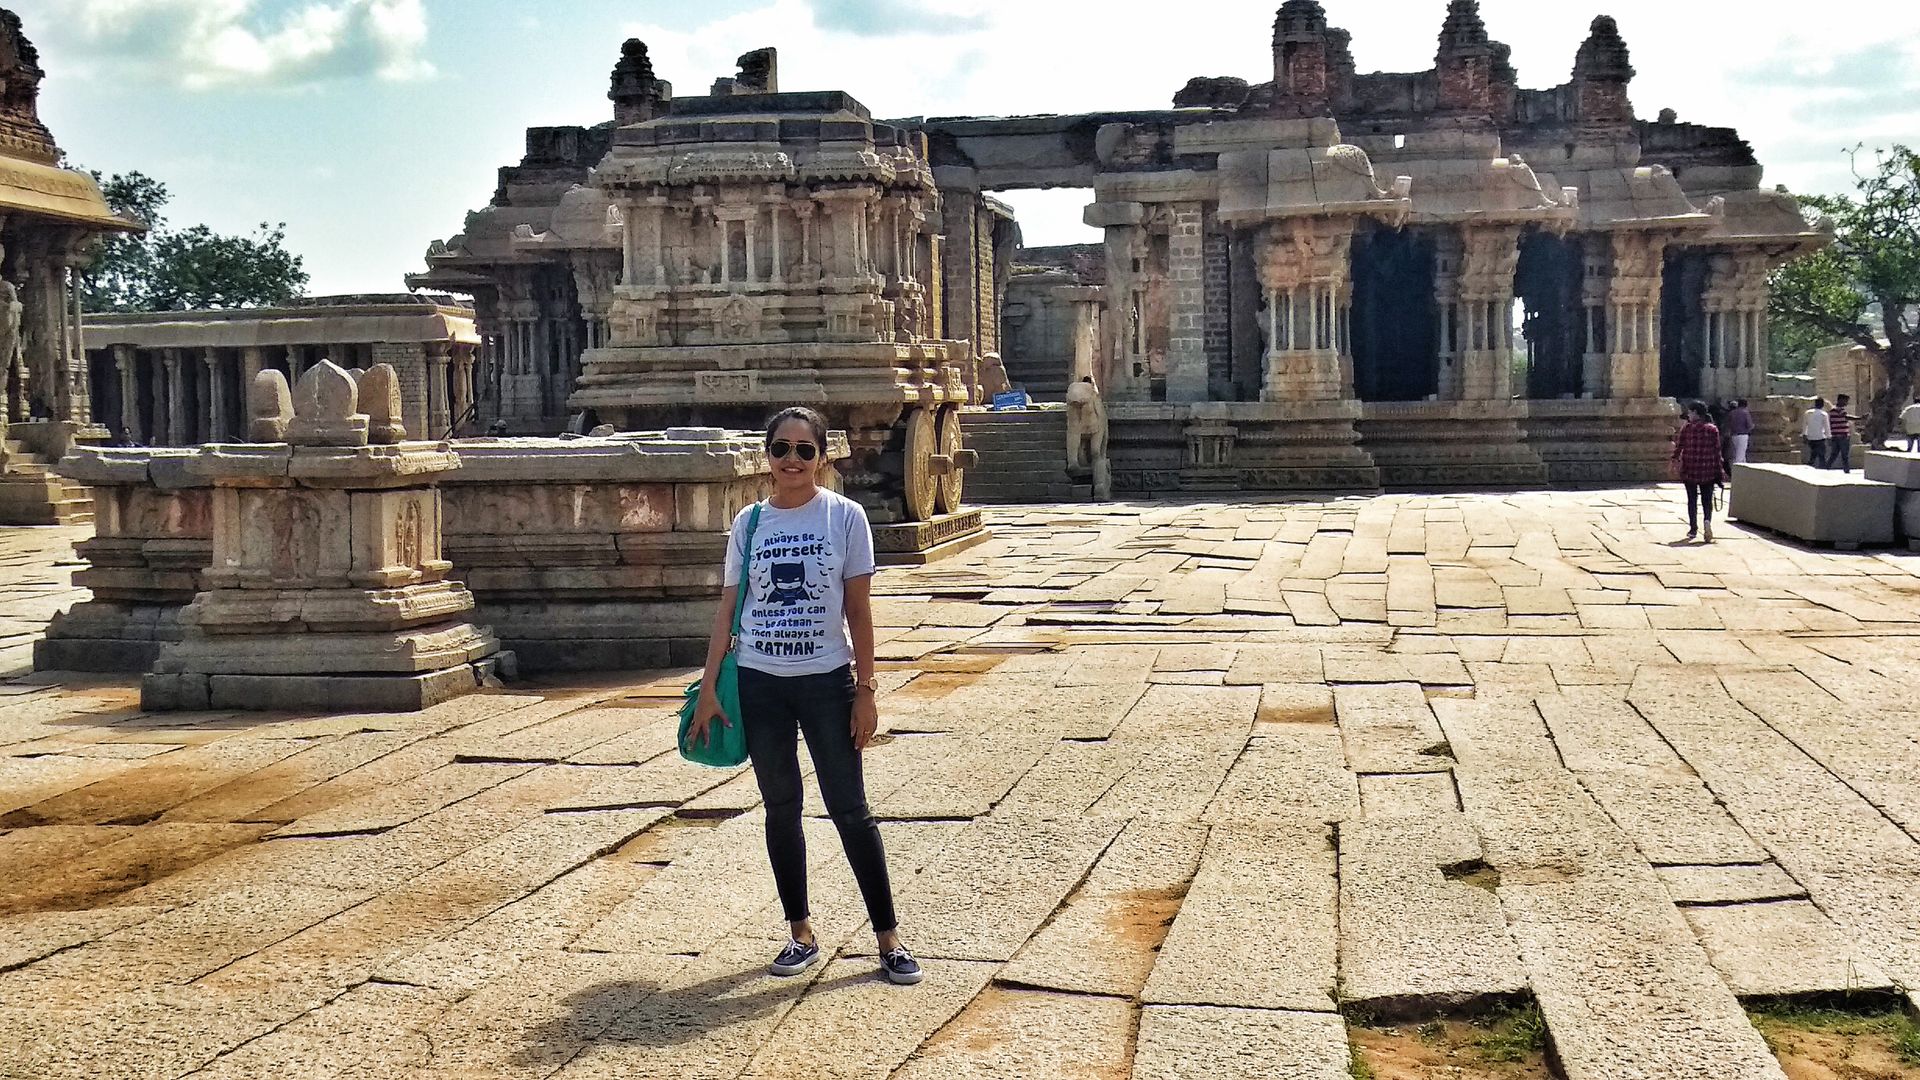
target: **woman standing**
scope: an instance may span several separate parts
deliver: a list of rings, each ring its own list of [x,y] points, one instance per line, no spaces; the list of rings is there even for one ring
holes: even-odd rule
[[[1684,539],[1691,540],[1704,529],[1703,540],[1711,544],[1713,538],[1711,525],[1715,487],[1726,479],[1727,470],[1718,429],[1710,420],[1705,402],[1694,400],[1686,405],[1686,423],[1674,439],[1672,458],[1677,478],[1684,484],[1687,493],[1689,530]]]
[[[811,409],[789,408],[774,416],[765,433],[774,486],[746,552],[749,508],[735,518],[726,556],[726,588],[717,607],[706,664],[689,736],[700,742],[710,722],[744,723],[748,754],[763,798],[768,856],[791,936],[770,969],[777,975],[797,975],[820,957],[810,919],[797,736],[804,735],[822,796],[864,900],[887,978],[898,984],[918,983],[922,969],[899,941],[883,844],[866,799],[861,755],[877,728],[876,684],[870,586],[875,567],[871,529],[861,505],[818,485],[820,470],[826,466],[826,421]],[[741,717],[725,717],[712,690],[729,638],[742,564],[750,568],[736,654]]]

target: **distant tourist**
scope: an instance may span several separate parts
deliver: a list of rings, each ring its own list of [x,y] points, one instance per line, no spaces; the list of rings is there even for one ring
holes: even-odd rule
[[[1920,452],[1920,392],[1916,392],[1913,402],[1902,411],[1901,418],[1903,429],[1908,439],[1907,452],[1912,453]]]
[[[1858,418],[1851,415],[1848,410],[1850,395],[1839,394],[1834,405],[1829,411],[1829,440],[1827,446],[1828,459],[1826,467],[1831,468],[1837,465],[1845,472],[1850,472],[1851,440],[1851,423]]]
[[[1729,448],[1729,464],[1742,464],[1747,462],[1747,456],[1754,424],[1746,399],[1734,399],[1731,403],[1726,419]]]
[[[886,978],[902,985],[921,981],[921,967],[900,943],[882,839],[865,795],[862,754],[877,729],[875,646],[870,590],[875,563],[872,531],[861,504],[817,485],[821,468],[826,467],[827,423],[813,410],[792,407],[775,415],[765,434],[774,491],[765,503],[742,511],[733,522],[725,563],[726,587],[716,610],[704,674],[689,733],[690,741],[703,741],[710,723],[744,723],[747,749],[763,800],[768,857],[791,936],[770,967],[775,976],[797,975],[818,960],[820,952],[810,920],[798,736],[805,737],[820,792],[865,903]],[[736,651],[740,717],[725,717],[713,688],[729,645],[743,564],[750,568]]]
[[[1708,406],[1702,401],[1695,400],[1686,405],[1686,423],[1675,437],[1672,453],[1674,472],[1686,489],[1689,528],[1685,540],[1693,540],[1698,533],[1708,543],[1712,542],[1712,514],[1716,487],[1727,478],[1727,466],[1723,456],[1719,431],[1711,421]]]
[[[1802,432],[1806,445],[1805,464],[1816,467],[1825,467],[1828,442],[1831,436],[1830,422],[1824,397],[1816,397],[1811,408],[1804,413],[1802,419]]]

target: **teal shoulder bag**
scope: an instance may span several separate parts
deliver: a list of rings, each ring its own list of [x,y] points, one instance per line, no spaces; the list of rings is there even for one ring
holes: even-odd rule
[[[682,756],[693,763],[722,768],[733,768],[745,763],[748,757],[743,719],[740,710],[736,656],[743,609],[750,587],[749,576],[754,538],[763,504],[756,504],[749,518],[747,534],[742,549],[743,555],[729,644],[718,670],[715,695],[727,721],[710,723],[703,741],[694,744],[689,737],[702,684],[698,679],[687,687],[679,714],[678,745]]]

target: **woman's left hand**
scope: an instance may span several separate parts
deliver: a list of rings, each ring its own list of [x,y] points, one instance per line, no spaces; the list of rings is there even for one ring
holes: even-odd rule
[[[878,721],[877,704],[873,693],[862,689],[855,692],[850,724],[852,739],[857,750],[864,751],[875,733]]]

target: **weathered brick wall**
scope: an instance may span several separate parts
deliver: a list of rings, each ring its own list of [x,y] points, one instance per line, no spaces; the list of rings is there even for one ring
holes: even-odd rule
[[[372,364],[387,363],[392,365],[398,375],[402,393],[404,424],[409,438],[421,439],[431,438],[440,433],[429,434],[427,408],[427,375],[424,347],[418,343],[377,343],[372,346]]]
[[[1166,367],[1166,400],[1174,403],[1207,400],[1208,368],[1205,341],[1205,302],[1203,214],[1199,203],[1180,203],[1175,206],[1168,247],[1170,298],[1168,317],[1169,334]]]
[[[1204,301],[1203,334],[1208,376],[1209,397],[1214,400],[1234,400],[1232,356],[1232,296],[1229,259],[1229,239],[1212,215],[1208,213],[1202,246]]]

